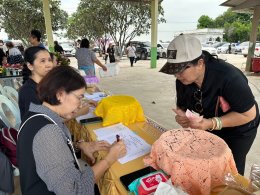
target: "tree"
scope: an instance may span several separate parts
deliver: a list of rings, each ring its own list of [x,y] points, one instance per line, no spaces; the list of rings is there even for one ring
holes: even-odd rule
[[[213,19],[208,16],[204,15],[203,15],[198,19],[198,23],[197,27],[198,29],[205,28],[210,28],[214,27],[214,24]]]
[[[198,23],[198,28],[224,28],[224,40],[228,41],[229,42],[248,41],[249,39],[251,28],[252,30],[251,23],[251,19],[252,15],[248,13],[239,13],[233,12],[229,9],[221,15],[216,18],[215,20],[210,18],[207,16],[203,15],[199,18]],[[260,31],[258,31],[258,40],[260,37]],[[260,29],[260,24],[259,27]]]
[[[42,5],[42,0],[0,0],[0,21],[2,28],[4,28],[6,32],[10,38],[19,39],[26,45],[28,44],[28,35],[32,29],[36,29],[40,30],[42,34],[45,34],[45,24]],[[60,29],[64,29],[66,26],[68,15],[66,12],[60,9],[60,0],[50,0],[50,9],[52,21],[52,26],[54,31]]]
[[[82,36],[86,36],[91,39],[97,39],[102,36],[107,35],[111,36],[114,41],[119,43],[119,46],[121,46],[135,37],[142,34],[148,34],[151,26],[151,5],[140,2],[111,1],[103,0],[94,0],[90,1],[86,0],[81,0],[81,1],[78,7],[77,14],[73,15],[69,22],[68,37]],[[163,14],[163,10],[161,6],[159,6],[159,10],[160,16],[164,15]],[[161,17],[158,20],[160,23],[166,21]],[[73,31],[76,27],[77,31]]]

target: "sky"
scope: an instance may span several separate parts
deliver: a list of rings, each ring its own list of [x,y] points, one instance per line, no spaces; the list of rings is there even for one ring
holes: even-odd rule
[[[213,19],[225,12],[228,7],[218,6],[226,0],[163,0],[162,5],[164,9],[164,18],[166,19],[166,23],[158,24],[158,40],[167,41],[172,41],[174,34],[174,32],[186,30],[195,30],[197,25],[198,18],[202,15],[207,15]],[[71,14],[76,11],[78,5],[81,0],[61,0],[61,8]],[[150,41],[150,34],[144,35],[135,38],[135,40],[143,40]],[[5,35],[1,31],[0,38],[5,39]]]
[[[167,41],[171,41],[173,38],[174,32],[185,30],[196,30],[197,22],[201,15],[207,15],[213,19],[225,12],[229,8],[218,5],[226,1],[224,0],[163,0],[162,5],[164,9],[164,18],[166,19],[166,23],[158,24],[158,40]],[[80,0],[61,0],[61,7],[70,14],[76,11],[78,4]],[[144,35],[135,38],[135,40],[143,40],[150,41],[150,34]]]

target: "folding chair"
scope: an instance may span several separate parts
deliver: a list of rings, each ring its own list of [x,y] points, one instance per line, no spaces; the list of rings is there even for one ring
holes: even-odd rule
[[[18,92],[13,88],[9,86],[5,86],[3,87],[5,94],[5,96],[12,101],[12,102],[18,110],[20,113],[19,109],[18,100]]]
[[[2,95],[0,95],[0,117],[3,122],[6,125],[4,126],[11,127],[16,129],[20,129],[19,128],[21,122],[19,110],[16,107],[12,102],[11,100],[6,97]]]

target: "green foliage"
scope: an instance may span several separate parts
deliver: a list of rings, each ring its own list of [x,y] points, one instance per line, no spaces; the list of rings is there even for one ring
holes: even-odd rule
[[[199,18],[197,27],[198,29],[205,28],[212,28],[214,25],[213,19],[208,16],[204,15],[203,15]]]
[[[216,18],[217,19],[212,19],[207,16],[203,15],[199,18],[197,27],[200,28],[224,28],[224,40],[228,41],[229,42],[236,42],[241,41],[239,42],[248,41],[249,39],[250,33],[252,28],[251,24],[252,18],[252,14],[231,12],[231,9],[229,9],[221,15]],[[257,39],[260,40],[260,26],[259,24]]]
[[[64,55],[59,53],[60,52],[55,52],[54,54],[56,58],[58,66],[59,65],[70,65],[70,59],[65,56]]]
[[[36,29],[40,30],[45,35],[45,24],[43,12],[43,7],[42,0],[0,0],[0,23],[1,27],[5,29],[10,38],[17,39],[21,39],[26,46],[28,43],[28,37],[32,29]],[[60,0],[50,0],[50,8],[52,23],[53,30],[55,31],[59,29],[64,29],[66,26],[68,15],[66,12],[60,9]]]
[[[148,34],[151,26],[151,5],[138,2],[115,1],[101,0],[81,0],[76,13],[69,19],[68,30],[68,38],[74,38],[79,36],[82,37],[87,37],[91,40],[95,40],[107,34],[111,36],[115,42],[119,42],[120,46],[127,42],[131,40],[136,36],[143,34]],[[161,6],[159,6],[159,12],[161,16],[163,16],[163,10]],[[160,16],[159,22],[162,22],[166,21]]]

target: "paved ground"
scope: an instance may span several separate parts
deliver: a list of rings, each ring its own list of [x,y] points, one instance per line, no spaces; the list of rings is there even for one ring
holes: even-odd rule
[[[101,78],[99,86],[105,90],[110,91],[114,94],[127,94],[136,97],[140,102],[146,115],[156,121],[164,127],[168,129],[178,128],[179,126],[174,119],[174,114],[171,109],[175,107],[176,98],[175,87],[175,80],[174,76],[163,74],[158,72],[161,67],[163,66],[166,61],[165,59],[159,59],[158,61],[157,68],[151,69],[149,60],[142,60],[137,62],[134,67],[130,67],[128,58],[123,58],[118,64],[120,69],[119,75],[113,77]],[[260,134],[258,133],[257,137],[247,157],[246,172],[246,177],[249,174],[251,165],[254,163],[260,164]],[[251,74],[247,76],[249,83],[258,104],[260,106],[260,75]],[[244,70],[246,59],[241,55],[227,54],[223,54],[218,57],[225,59],[242,70]],[[76,67],[76,62],[75,58],[71,58],[71,65]]]

